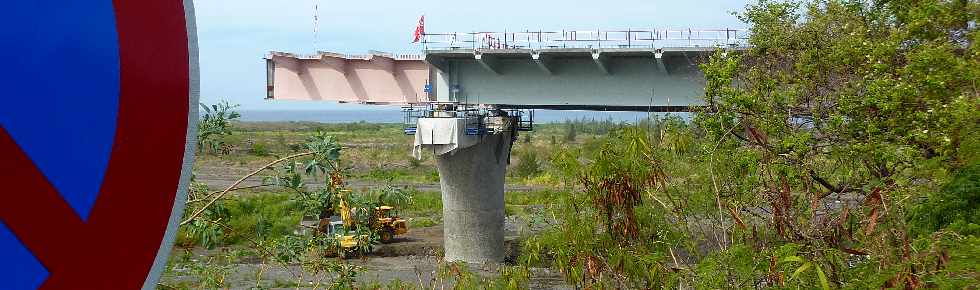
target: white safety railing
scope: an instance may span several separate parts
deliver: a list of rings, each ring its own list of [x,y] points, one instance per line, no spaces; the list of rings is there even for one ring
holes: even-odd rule
[[[549,31],[493,32],[445,33],[427,33],[423,35],[421,43],[424,49],[538,49],[561,48],[648,48],[681,47],[745,46],[748,38],[748,31],[743,29],[670,29],[636,30],[628,29],[626,30],[577,30]]]
[[[267,58],[271,58],[273,56],[282,56],[300,59],[320,59],[325,56],[330,57],[341,58],[351,60],[368,60],[376,56],[391,58],[397,60],[424,60],[424,54],[396,54],[384,52],[371,51],[367,54],[353,54],[328,52],[320,51],[314,54],[301,54],[271,51],[267,56]]]

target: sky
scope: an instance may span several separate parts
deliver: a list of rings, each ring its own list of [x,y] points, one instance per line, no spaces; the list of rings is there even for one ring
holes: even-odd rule
[[[705,29],[746,27],[732,13],[743,9],[747,1],[662,0],[544,1],[522,0],[460,1],[430,0],[395,1],[271,0],[195,0],[201,72],[201,102],[212,103],[224,100],[239,105],[241,110],[340,110],[391,109],[384,107],[323,102],[273,101],[265,100],[265,65],[263,56],[271,50],[307,54],[318,50],[345,53],[364,53],[371,50],[399,53],[421,53],[421,48],[411,43],[413,32],[420,16],[425,15],[426,31],[430,33],[480,31],[632,29],[696,28]],[[318,6],[319,23],[315,49],[313,33],[313,2]]]

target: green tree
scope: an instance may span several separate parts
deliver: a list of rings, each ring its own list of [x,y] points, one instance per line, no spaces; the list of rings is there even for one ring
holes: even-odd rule
[[[840,287],[849,283],[843,253],[866,255],[865,261],[879,266],[872,274],[885,276],[888,282],[873,287],[903,284],[913,288],[922,284],[921,274],[937,267],[923,265],[914,253],[909,253],[911,239],[905,217],[911,207],[938,191],[957,172],[976,160],[967,153],[977,151],[963,143],[977,137],[980,103],[977,83],[980,78],[980,34],[976,28],[980,7],[977,1],[843,1],[831,0],[802,3],[765,1],[750,6],[738,16],[752,27],[747,51],[720,50],[702,65],[707,81],[705,92],[706,108],[695,117],[711,142],[710,165],[720,216],[727,205],[740,204],[745,207],[769,208],[773,212],[769,228],[777,238],[769,247],[791,242],[801,246],[799,261],[828,271],[825,277]],[[748,171],[730,167],[748,156],[757,161]],[[834,201],[856,200],[860,203],[833,209]],[[875,279],[867,275],[858,279]]]

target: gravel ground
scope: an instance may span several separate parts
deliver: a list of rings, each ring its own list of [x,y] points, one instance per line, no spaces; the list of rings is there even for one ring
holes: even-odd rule
[[[359,283],[378,283],[385,285],[396,279],[414,286],[422,285],[427,288],[433,285],[440,286],[440,282],[436,278],[436,272],[441,258],[443,233],[441,224],[431,227],[410,229],[408,233],[398,237],[391,243],[377,246],[372,253],[362,257],[346,260],[362,269],[357,279]],[[225,282],[232,289],[312,289],[317,280],[328,284],[332,277],[320,275],[316,276],[306,272],[298,265],[292,265],[287,268],[276,266],[264,266],[258,261],[247,261],[229,266]],[[513,260],[518,255],[519,233],[543,229],[546,225],[530,223],[518,216],[509,216],[505,218],[506,246],[508,250],[508,260]],[[563,282],[561,275],[548,269],[533,268],[530,289],[572,289]],[[187,269],[178,269],[162,278],[161,282],[166,285],[175,285],[197,279],[190,276]],[[497,267],[493,265],[471,265],[471,269],[477,274],[486,277],[496,275]],[[194,259],[203,260],[209,255],[222,250],[193,249]]]

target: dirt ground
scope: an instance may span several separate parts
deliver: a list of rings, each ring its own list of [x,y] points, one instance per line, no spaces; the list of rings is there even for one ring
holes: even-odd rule
[[[371,253],[347,261],[361,269],[357,279],[361,283],[378,283],[383,286],[394,280],[399,280],[410,285],[428,287],[440,284],[436,274],[443,251],[443,225],[421,228],[412,228],[404,235],[397,236],[392,243],[377,245]],[[252,261],[247,259],[226,267],[225,283],[232,289],[311,289],[319,281],[327,285],[332,278],[323,276],[315,276],[304,271],[300,265],[291,265],[287,268],[265,265],[256,259]],[[219,190],[231,185],[239,177],[248,173],[250,165],[206,164],[198,165],[195,180],[206,184],[213,190]],[[518,255],[520,234],[541,230],[542,225],[528,227],[528,222],[517,216],[508,216],[505,220],[505,244],[509,261],[513,261]],[[571,289],[563,283],[561,275],[550,271],[550,269],[532,269],[531,289]],[[187,268],[176,268],[161,278],[162,285],[176,285],[196,279]],[[393,185],[414,188],[421,191],[440,191],[439,183],[406,183]],[[498,265],[470,265],[471,270],[482,276],[496,275]],[[202,261],[224,249],[209,250],[196,248],[191,251],[193,260]],[[353,180],[349,183],[352,188],[372,188],[380,186],[377,182]],[[537,188],[520,185],[507,185],[507,191],[531,191]],[[239,186],[253,186],[261,184],[263,177],[257,176],[245,181]],[[172,257],[180,256],[184,250],[176,250]]]
[[[346,260],[361,269],[357,282],[368,284],[375,283],[385,285],[394,280],[399,280],[409,285],[427,287],[442,285],[436,274],[441,259],[443,234],[441,224],[431,227],[411,229],[407,234],[398,236],[392,243],[378,245],[372,253]],[[300,265],[291,265],[286,269],[282,267],[263,266],[259,261],[245,261],[229,266],[225,282],[232,289],[312,289],[317,282],[328,283],[332,278],[323,275],[315,276],[304,271]],[[530,289],[572,289],[564,284],[560,274],[544,268],[533,268]],[[513,260],[518,254],[519,238],[515,230],[526,226],[515,224],[520,222],[518,218],[508,216],[505,227],[509,229],[505,243],[508,250],[508,260]],[[193,281],[187,269],[174,269],[174,275],[165,275],[160,282],[166,285],[176,285],[183,281]],[[496,274],[498,265],[470,265],[470,269],[478,275],[488,277]],[[208,255],[220,250],[193,249],[194,259],[205,259]]]
[[[443,236],[442,225],[420,228],[410,228],[407,234],[396,237],[392,243],[377,245],[371,253],[347,260],[361,269],[357,278],[360,283],[377,283],[384,285],[394,280],[399,280],[408,285],[424,288],[439,284],[436,273],[443,253]],[[328,284],[332,277],[316,276],[304,271],[302,265],[291,265],[287,267],[276,265],[263,265],[260,260],[247,258],[225,267],[225,284],[232,289],[313,289],[319,280],[321,290]],[[213,158],[200,158],[195,165],[195,181],[207,184],[211,190],[221,190],[233,184],[239,178],[270,161],[272,157],[246,158],[235,161]],[[518,255],[520,234],[541,230],[541,226],[529,227],[527,222],[516,216],[508,216],[505,221],[507,261],[513,261]],[[531,289],[567,289],[560,274],[546,269],[532,269]],[[177,267],[163,276],[160,289],[168,289],[172,285],[179,285],[194,281],[198,275],[192,275],[193,269]],[[423,181],[396,182],[391,185],[429,192],[438,192],[440,188],[439,182]],[[202,262],[221,251],[234,250],[230,248],[207,249],[195,248],[191,251],[191,264]],[[352,179],[348,181],[350,188],[358,190],[373,189],[384,185],[377,181]],[[470,269],[480,276],[496,276],[498,265],[469,265]],[[543,189],[539,187],[517,184],[506,184],[507,192],[525,192]],[[239,187],[261,186],[264,174],[259,174],[240,183]],[[170,257],[182,256],[186,250],[178,249]],[[316,182],[309,179],[310,186],[315,187]],[[189,264],[181,265],[185,267],[193,267]]]

